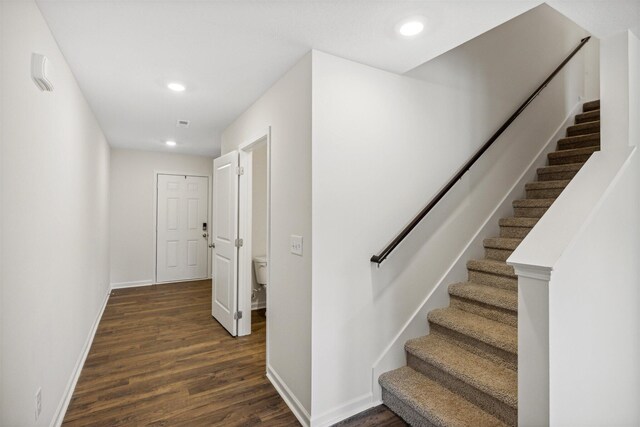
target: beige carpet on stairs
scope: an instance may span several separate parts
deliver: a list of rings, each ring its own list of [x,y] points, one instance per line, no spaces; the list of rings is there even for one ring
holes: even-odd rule
[[[526,198],[513,201],[514,216],[499,220],[500,235],[484,239],[485,259],[467,261],[468,277],[466,282],[451,284],[449,288],[450,307],[434,310],[428,314],[429,335],[410,340],[405,345],[408,365],[384,374],[379,378],[384,404],[413,426],[516,426],[517,420],[517,278],[512,267],[506,264],[506,260],[569,183],[592,154],[600,149],[600,101],[596,100],[583,104],[583,113],[576,115],[575,124],[567,129],[567,136],[558,141],[556,151],[548,154],[548,166],[537,169],[538,180],[525,185]]]

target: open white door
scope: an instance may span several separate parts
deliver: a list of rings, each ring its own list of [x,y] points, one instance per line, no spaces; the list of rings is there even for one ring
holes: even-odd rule
[[[214,160],[213,199],[214,212],[212,226],[213,248],[213,269],[214,275],[212,285],[212,316],[234,336],[237,336],[237,299],[238,295],[237,280],[237,259],[238,253],[236,242],[238,231],[238,151],[233,151]]]

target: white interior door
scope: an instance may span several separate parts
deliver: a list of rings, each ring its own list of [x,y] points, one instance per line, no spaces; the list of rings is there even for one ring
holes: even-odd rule
[[[237,261],[238,253],[236,245],[236,241],[238,234],[238,152],[234,151],[214,160],[214,182],[213,201],[214,211],[212,229],[212,240],[215,246],[213,252],[213,270],[214,274],[212,286],[212,314],[233,336],[237,336],[237,318],[236,320],[238,291],[237,282]]]
[[[206,228],[208,208],[208,177],[159,174],[157,184],[157,242],[156,265],[157,282],[168,282],[206,278],[208,267],[207,251],[208,241]]]

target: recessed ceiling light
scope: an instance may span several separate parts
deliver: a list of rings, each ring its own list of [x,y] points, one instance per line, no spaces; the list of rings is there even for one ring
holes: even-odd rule
[[[183,84],[175,82],[172,82],[167,85],[167,87],[171,90],[177,92],[181,92],[185,90],[186,88]]]
[[[397,32],[401,35],[405,37],[412,37],[417,35],[421,33],[424,29],[424,23],[420,20],[414,19],[401,22],[397,27]]]
[[[176,146],[176,142],[172,140],[168,140],[164,143],[168,146]]]

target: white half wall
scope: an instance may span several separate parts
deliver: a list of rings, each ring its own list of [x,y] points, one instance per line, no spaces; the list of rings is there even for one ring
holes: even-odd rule
[[[209,157],[123,149],[111,149],[110,183],[111,192],[110,207],[111,269],[111,283],[113,287],[137,286],[155,283],[155,262],[156,256],[154,223],[156,212],[155,200],[156,188],[156,173],[176,173],[212,177],[213,159]],[[211,259],[209,255],[209,275],[211,272]],[[211,187],[208,195],[211,203]]]
[[[549,299],[549,381],[550,425],[599,426],[605,425],[634,426],[640,425],[640,363],[640,265],[638,258],[640,250],[640,158],[636,149],[609,187],[580,231],[555,266],[548,285]]]
[[[575,47],[586,32],[550,8],[543,5],[439,57],[404,76],[393,74],[318,52],[313,52],[313,320],[312,343],[313,425],[328,425],[373,405],[377,378],[372,378],[372,368],[434,290],[462,252],[579,101],[585,90],[585,52],[580,52],[474,168],[378,269],[368,259],[392,239],[517,107]],[[448,276],[453,281],[465,280],[466,270],[461,267]],[[418,335],[429,333],[426,317]],[[470,251],[481,257],[480,244]],[[446,303],[446,293],[433,293]],[[498,223],[492,226],[497,235]]]
[[[1,194],[1,289],[1,386],[0,426],[49,426],[60,422],[84,351],[109,290],[109,147],[99,125],[87,103],[36,4],[32,1],[0,1],[0,82],[2,161],[0,168]],[[50,77],[55,90],[51,93],[41,92],[30,79],[30,64],[32,51],[48,57]],[[38,389],[42,390],[42,411],[37,421],[35,415],[35,397]]]
[[[267,368],[271,372],[270,376],[303,424],[308,424],[311,410],[311,264],[312,246],[311,223],[311,54],[307,54],[244,113],[231,124],[222,134],[222,154],[227,153],[243,145],[256,141],[271,130],[270,169],[271,188],[270,199],[270,266],[270,281],[268,290],[267,355]],[[291,235],[303,236],[303,256],[294,255],[289,251]]]

